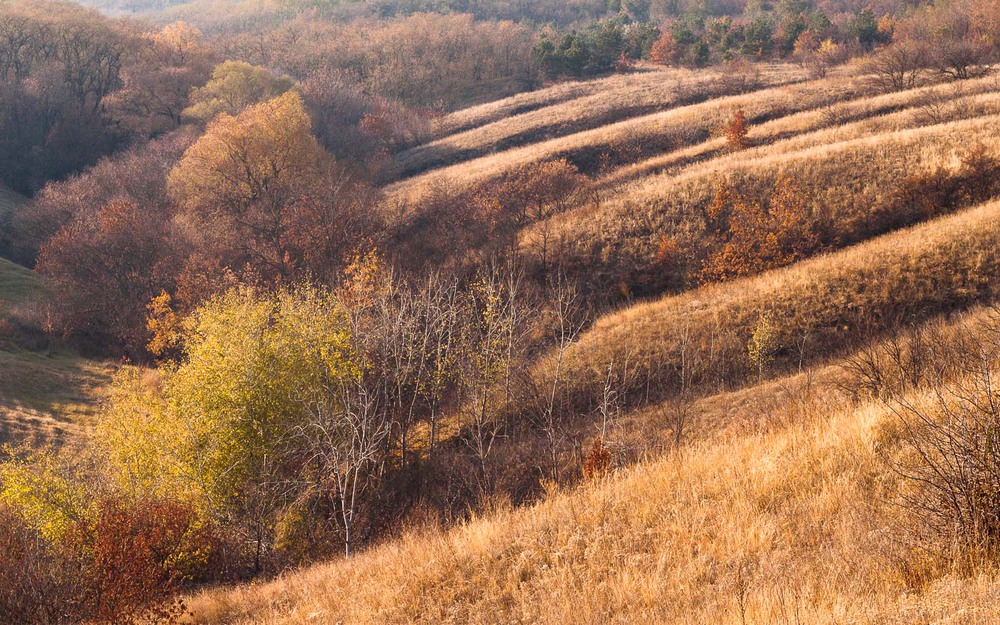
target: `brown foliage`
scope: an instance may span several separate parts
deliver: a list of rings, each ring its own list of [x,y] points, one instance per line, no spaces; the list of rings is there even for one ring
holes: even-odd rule
[[[345,254],[370,232],[374,219],[371,207],[374,193],[351,169],[336,162],[318,143],[311,133],[311,121],[298,94],[290,92],[281,97],[246,109],[236,117],[221,114],[171,171],[168,184],[170,194],[180,207],[181,219],[201,251],[248,280],[285,281],[306,273],[325,278],[334,276]]]
[[[738,151],[750,147],[750,143],[748,138],[749,128],[745,112],[741,106],[735,110],[732,117],[725,127],[724,132],[726,139],[728,148],[732,151]]]
[[[184,613],[184,605],[174,598],[182,585],[202,578],[217,549],[217,541],[207,527],[199,523],[193,510],[182,505],[164,501],[128,502],[106,498],[97,504],[96,519],[77,521],[57,543],[50,543],[12,512],[0,508],[0,619],[12,625],[64,625],[97,622],[113,625],[162,624],[173,623]]]
[[[808,209],[804,196],[790,181],[783,179],[778,181],[772,191],[766,207],[758,201],[738,196],[730,187],[722,186],[705,212],[709,228],[725,241],[708,256],[699,275],[704,282],[719,281],[755,274],[789,264],[814,252],[820,246],[819,238],[806,218]]]
[[[940,165],[933,169],[908,175],[900,180],[885,200],[874,207],[871,215],[863,218],[871,222],[862,227],[879,231],[887,231],[953,211],[957,208],[990,199],[1000,192],[1000,160],[991,154],[981,143],[971,147],[961,155],[959,166],[953,169]]]
[[[146,342],[145,329],[145,304],[172,281],[174,250],[168,237],[168,217],[162,211],[126,201],[115,201],[94,212],[80,215],[42,247],[37,264],[38,272],[48,280],[57,296],[54,305],[59,317],[58,325],[64,332],[91,337],[119,345],[128,355],[141,355]]]
[[[667,29],[653,45],[650,52],[650,59],[655,63],[663,65],[675,65],[679,62],[681,51],[671,33]]]
[[[12,217],[13,239],[18,243],[15,250],[17,259],[28,264],[33,261],[40,247],[79,215],[94,212],[116,200],[129,200],[143,206],[165,210],[168,206],[165,191],[166,174],[194,138],[187,132],[179,131],[156,140],[139,144],[125,151],[103,160],[87,171],[63,181],[51,183],[39,192],[31,202],[18,209]]]
[[[603,437],[596,437],[590,450],[584,459],[582,469],[584,477],[588,479],[594,479],[605,475],[611,467],[612,457],[610,451],[604,447]]]
[[[368,22],[337,23],[316,19],[313,14],[305,13],[266,33],[246,32],[226,37],[223,43],[230,57],[259,65],[283,68],[295,75],[306,76],[319,67],[342,73],[358,83],[365,93],[409,106],[434,107],[441,103],[450,107],[503,96],[522,90],[538,77],[532,52],[534,37],[530,28],[508,21],[478,22],[469,15],[438,15],[422,13],[403,18]]]
[[[436,185],[422,200],[415,219],[401,227],[399,237],[403,243],[400,253],[408,264],[417,266],[433,261],[437,266],[468,267],[492,256],[509,256],[516,253],[517,237],[535,224],[541,224],[537,231],[531,231],[524,247],[532,262],[533,276],[543,282],[550,272],[552,259],[558,242],[549,219],[595,199],[592,181],[567,160],[558,159],[537,164],[517,167],[497,181],[484,183],[465,191],[454,192],[444,185]]]

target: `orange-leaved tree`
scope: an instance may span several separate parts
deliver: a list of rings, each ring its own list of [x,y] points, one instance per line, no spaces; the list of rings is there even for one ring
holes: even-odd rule
[[[748,138],[749,126],[745,113],[742,107],[738,107],[734,112],[732,117],[725,127],[724,132],[727,142],[728,148],[732,151],[738,151],[750,147],[750,143]]]
[[[720,281],[754,274],[791,263],[814,252],[820,246],[820,239],[808,217],[808,208],[805,195],[792,181],[782,178],[775,183],[766,204],[758,200],[742,196],[728,185],[721,186],[706,211],[708,226],[723,241],[709,256],[702,267],[701,278],[704,282]]]

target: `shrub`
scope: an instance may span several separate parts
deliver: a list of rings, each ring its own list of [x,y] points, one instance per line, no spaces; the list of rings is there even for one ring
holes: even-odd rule
[[[777,182],[772,190],[766,207],[759,202],[737,194],[735,190],[725,185],[720,188],[704,213],[708,229],[723,242],[710,252],[703,265],[700,276],[703,282],[721,281],[743,276],[752,275],[789,264],[815,252],[820,247],[820,239],[811,222],[807,220],[807,200],[794,184],[784,178]]]
[[[591,449],[584,459],[582,470],[586,479],[595,479],[607,473],[611,466],[612,459],[611,452],[604,447],[603,437],[600,436],[595,439]]]
[[[742,107],[738,107],[734,112],[732,117],[725,127],[724,132],[727,141],[727,145],[730,151],[738,151],[750,147],[750,143],[748,138],[749,128],[745,112]]]
[[[920,533],[945,552],[955,549],[995,555],[1000,552],[1000,392],[993,377],[1000,354],[994,315],[992,333],[985,336],[978,333],[966,343],[966,352],[952,381],[939,372],[931,378],[931,392],[921,400],[891,399],[889,404],[902,426],[902,453],[892,459],[893,466],[905,482],[903,501],[927,531]],[[938,344],[936,357],[945,357]]]
[[[199,520],[193,509],[173,502],[146,500],[131,502],[106,497],[94,503],[94,517],[73,521],[59,537],[48,536],[16,507],[0,506],[0,620],[11,625],[65,625],[97,622],[112,625],[143,625],[175,623],[185,610],[184,604],[175,597],[185,583],[204,579],[217,553],[217,542],[209,527]]]
[[[748,357],[751,365],[758,373],[758,379],[763,379],[767,369],[774,357],[778,344],[778,334],[769,313],[763,311],[760,315],[747,346]]]

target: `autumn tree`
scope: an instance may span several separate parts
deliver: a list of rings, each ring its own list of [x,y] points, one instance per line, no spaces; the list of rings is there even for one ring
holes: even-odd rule
[[[751,367],[756,370],[758,380],[762,381],[768,368],[773,360],[778,347],[778,329],[770,312],[765,311],[760,313],[756,324],[747,345],[747,354]]]
[[[767,203],[743,196],[727,185],[721,186],[706,210],[706,224],[722,242],[710,254],[702,266],[701,277],[704,281],[724,280],[754,274],[791,263],[812,253],[820,246],[820,240],[808,218],[808,208],[804,195],[792,181],[780,178],[771,190]]]
[[[128,62],[134,36],[124,25],[104,18],[94,11],[70,4],[32,0],[0,4],[0,179],[8,186],[25,193],[34,193],[46,182],[80,170],[121,146],[123,134],[109,122],[106,112],[107,98],[121,86],[122,71]]]
[[[0,465],[0,545],[0,618],[13,625],[72,625],[85,622],[100,622],[115,625],[170,622],[184,611],[176,595],[186,583],[205,580],[218,546],[212,526],[200,519],[193,508],[172,500],[126,499],[107,492],[99,481],[89,483],[68,461],[49,452],[15,453]]]
[[[724,133],[729,151],[737,151],[745,149],[750,146],[750,142],[748,138],[749,128],[745,112],[742,107],[738,107],[734,112],[731,118],[724,128]]]
[[[160,32],[146,34],[138,40],[132,62],[122,69],[122,88],[110,95],[108,105],[112,115],[133,132],[141,136],[153,136],[176,128],[182,124],[182,113],[188,105],[188,98],[194,88],[205,83],[211,69],[211,53],[201,40],[201,32],[196,28],[181,21],[164,27]]]
[[[649,59],[658,64],[665,65],[674,65],[679,62],[681,51],[678,46],[673,34],[670,30],[665,30],[652,46]]]
[[[399,466],[406,466],[412,459],[410,431],[421,420],[429,424],[428,455],[434,451],[442,409],[455,378],[452,368],[458,343],[460,315],[459,295],[456,282],[434,274],[420,280],[419,286],[407,286],[387,268],[381,256],[373,249],[356,255],[345,271],[345,278],[337,292],[348,313],[355,350],[365,365],[362,380],[369,395],[379,397],[392,429],[391,446],[398,451]]]
[[[588,201],[592,185],[590,180],[578,171],[577,167],[563,159],[520,167],[509,173],[494,191],[502,207],[502,211],[513,216],[515,227],[520,230],[536,224],[529,239],[531,248],[538,258],[540,274],[544,282],[548,273],[552,226],[548,219]]]
[[[185,324],[182,334],[183,353],[178,367],[162,370],[162,380],[154,388],[146,385],[138,371],[127,369],[121,375],[97,434],[109,479],[116,481],[118,489],[131,496],[181,496],[207,517],[230,527],[249,548],[241,554],[255,573],[264,569],[275,549],[277,528],[284,512],[303,496],[341,501],[335,477],[313,462],[300,437],[311,428],[317,414],[346,416],[344,390],[350,388],[359,373],[350,343],[350,331],[342,309],[330,293],[310,286],[271,294],[246,288],[220,295],[199,308]],[[329,424],[325,445],[351,444],[346,430]],[[309,522],[326,523],[322,516]]]
[[[927,67],[928,61],[927,50],[923,42],[908,40],[902,40],[884,48],[871,57],[867,62],[867,68],[871,74],[874,84],[887,92],[914,88],[920,84]]]
[[[172,281],[172,252],[165,215],[156,209],[139,205],[129,201],[114,201],[94,212],[88,212],[75,219],[41,248],[37,264],[38,272],[47,279],[57,297],[54,298],[58,327],[66,333],[91,337],[103,345],[115,345],[133,357],[142,356],[146,342],[145,321],[145,303]]]
[[[221,114],[237,116],[250,106],[278,98],[294,87],[294,81],[288,78],[275,76],[266,69],[238,61],[226,61],[215,68],[212,72],[211,78],[204,86],[194,89],[190,97],[190,106],[183,111],[183,116],[203,122],[209,122]]]
[[[793,51],[793,57],[799,64],[808,69],[815,78],[825,78],[831,67],[846,59],[846,51],[843,45],[835,42],[831,38],[819,39],[811,30],[807,29],[801,33],[795,41]]]
[[[482,273],[470,288],[467,312],[463,319],[463,337],[458,366],[462,369],[459,379],[463,424],[462,439],[474,458],[477,470],[476,485],[481,496],[487,494],[491,487],[491,477],[488,466],[497,443],[506,428],[504,416],[514,400],[514,385],[521,351],[526,345],[524,335],[530,315],[521,293],[521,275],[513,268],[494,268]]]
[[[333,275],[347,251],[357,245],[363,235],[371,232],[373,217],[369,209],[373,193],[347,166],[338,164],[311,135],[311,122],[297,93],[291,92],[270,101],[250,107],[235,117],[223,113],[210,124],[205,134],[187,151],[168,177],[168,190],[180,208],[182,222],[192,228],[192,236],[225,265],[243,274],[266,280],[286,280],[305,270],[319,277]]]
[[[11,216],[11,226],[16,260],[30,265],[35,259],[40,247],[76,218],[82,218],[115,201],[128,201],[147,208],[166,212],[170,208],[166,194],[166,177],[172,166],[194,139],[187,132],[179,131],[152,141],[139,143],[131,148],[103,160],[85,172],[62,181],[48,184],[28,203],[17,208]]]
[[[580,296],[574,287],[562,277],[554,279],[547,308],[550,315],[550,349],[547,369],[539,383],[534,383],[530,389],[530,409],[529,417],[542,436],[547,450],[548,478],[558,483],[561,478],[561,448],[566,435],[566,415],[561,408],[564,404],[561,397],[565,381],[567,355],[585,325],[585,317]]]

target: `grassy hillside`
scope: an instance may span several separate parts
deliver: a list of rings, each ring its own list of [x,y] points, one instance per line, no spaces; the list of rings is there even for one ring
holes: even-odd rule
[[[0,185],[0,222],[11,210],[25,201],[24,197]]]
[[[651,93],[649,98],[650,106],[663,109],[593,128],[576,131],[575,119],[632,97],[626,88],[612,89],[610,93],[595,97],[604,101],[599,109],[588,99],[563,101],[547,110],[529,114],[541,118],[547,125],[566,124],[572,132],[553,138],[538,135],[535,142],[441,167],[390,186],[387,191],[395,198],[418,198],[435,185],[446,181],[449,186],[460,188],[499,177],[506,171],[523,164],[564,157],[579,164],[582,170],[595,174],[603,163],[601,157],[606,153],[619,160],[629,161],[642,156],[670,151],[705,140],[737,106],[746,106],[748,116],[771,115],[788,107],[799,110],[827,105],[849,96],[870,93],[871,87],[853,77],[781,86],[797,78],[801,78],[801,74],[776,71],[769,75],[773,83],[761,80],[760,84],[734,87],[732,92],[749,91],[738,95],[712,93],[712,81],[700,80],[671,83]],[[406,161],[424,156],[431,158],[444,151],[444,146],[454,144],[450,149],[475,156],[477,150],[489,150],[510,140],[507,129],[514,129],[511,136],[526,132],[521,126],[532,121],[515,119],[513,125],[503,124],[500,130],[470,131],[438,140],[435,151],[428,154],[420,147],[401,157],[404,167],[416,169],[429,167],[425,162],[419,166]],[[677,92],[682,89],[697,94],[700,89],[709,89],[703,96],[684,96]],[[685,97],[694,97],[698,104],[680,105]]]
[[[802,134],[908,110],[911,115],[897,117],[893,124],[917,126],[981,114],[968,98],[987,93],[996,93],[996,79],[991,76],[959,85],[941,84],[887,95],[856,68],[848,68],[821,80],[807,80],[800,70],[778,66],[752,79],[721,76],[710,73],[679,73],[655,72],[626,81],[624,76],[597,82],[607,89],[577,98],[570,98],[510,117],[452,133],[399,155],[396,164],[401,173],[428,171],[389,186],[390,191],[396,198],[415,198],[442,181],[459,188],[502,176],[506,171],[523,164],[566,156],[588,173],[620,178],[619,167],[636,174],[647,160],[647,170],[686,163],[717,155],[723,143],[717,132],[737,107],[743,108],[754,127],[753,144],[761,145]]]
[[[0,259],[0,316],[6,316],[18,307],[26,304],[42,293],[42,288],[36,276],[29,270],[4,259]]]
[[[1000,605],[1000,569],[974,554],[930,550],[924,520],[906,505],[914,487],[896,469],[913,458],[898,407],[919,405],[933,415],[945,381],[970,384],[970,346],[994,346],[997,329],[995,276],[1000,274],[1000,202],[994,199],[995,170],[950,199],[934,191],[967,174],[969,150],[981,143],[986,159],[999,157],[1000,97],[995,76],[884,93],[854,67],[815,81],[786,70],[770,70],[750,94],[715,93],[706,101],[685,99],[718,78],[705,73],[683,77],[661,72],[567,84],[455,113],[444,119],[438,139],[401,155],[396,164],[403,179],[387,187],[391,197],[413,206],[426,190],[472,188],[524,165],[564,156],[592,177],[602,197],[522,229],[521,252],[530,259],[541,238],[563,269],[612,288],[654,283],[663,269],[656,248],[665,237],[690,242],[706,236],[705,209],[723,182],[750,196],[782,179],[794,181],[808,213],[835,233],[823,253],[786,267],[719,284],[698,286],[600,316],[565,353],[542,358],[531,374],[533,387],[546,388],[556,370],[564,383],[561,409],[577,418],[562,434],[587,438],[613,378],[616,401],[627,408],[607,437],[618,463],[635,465],[568,491],[552,486],[543,502],[528,509],[499,508],[453,529],[421,529],[349,560],[309,568],[267,583],[204,592],[190,600],[195,624],[308,623],[988,623]],[[739,106],[751,121],[748,149],[732,152],[717,131]],[[689,414],[682,445],[674,441],[670,418],[682,406]],[[992,351],[983,361],[992,376],[999,364]]]
[[[995,253],[1000,240],[1000,201],[992,203],[899,232],[857,246],[748,279],[707,287],[637,306],[603,317],[575,343],[564,364],[571,403],[580,408],[595,404],[609,365],[627,368],[635,401],[648,401],[650,394],[670,394],[672,389],[662,381],[679,366],[678,336],[688,334],[688,376],[702,386],[744,384],[758,374],[747,355],[747,345],[764,314],[768,319],[773,367],[779,368],[824,358],[866,337],[880,335],[900,324],[999,295],[992,277],[1000,271],[1000,257]]]
[[[440,155],[450,150],[474,152],[464,159],[388,186],[389,196],[402,229],[425,229],[436,220],[421,218],[423,193],[432,194],[426,209],[433,211],[441,194],[454,196],[505,175],[517,168],[555,158],[566,158],[591,176],[597,194],[586,194],[581,204],[557,211],[538,223],[520,224],[520,251],[530,264],[556,266],[602,293],[622,293],[649,296],[696,282],[704,250],[711,248],[712,232],[704,213],[723,183],[739,194],[759,200],[780,180],[791,184],[801,196],[803,216],[821,230],[825,250],[842,247],[926,218],[927,213],[910,207],[914,199],[942,187],[934,176],[961,176],[969,154],[980,145],[993,160],[1000,157],[996,144],[987,140],[1000,125],[1000,96],[994,75],[957,84],[939,83],[885,95],[853,67],[837,75],[679,106],[671,104],[671,89],[653,90],[663,110],[551,138],[543,133],[536,141],[477,158],[476,151],[522,140],[534,114],[557,120],[559,128],[572,127],[593,109],[600,118],[601,105],[581,105],[599,96],[590,95],[451,135],[427,145]],[[718,130],[742,107],[750,120],[748,149],[732,152]],[[948,212],[992,196],[993,190],[978,195],[962,190],[948,201],[938,201],[930,214]],[[666,240],[680,249],[681,262],[665,267],[660,250]],[[629,91],[607,85],[619,100],[627,100]],[[604,95],[603,106],[611,106],[613,98]],[[410,153],[418,159],[422,147]]]
[[[570,492],[553,494],[543,503],[528,510],[501,510],[447,532],[418,532],[356,558],[291,574],[271,583],[203,594],[191,600],[195,624],[382,623],[902,623],[925,622],[988,624],[1000,604],[995,588],[1000,572],[988,565],[963,574],[932,553],[913,548],[913,522],[899,506],[902,482],[889,463],[905,452],[899,442],[897,416],[883,405],[865,402],[852,404],[831,384],[800,385],[791,377],[782,383],[791,390],[755,422],[730,422],[730,436],[707,440]],[[905,400],[919,403],[927,391],[913,390]],[[749,395],[767,395],[773,384],[746,391]]]
[[[322,625],[417,623],[824,625],[993,624],[1000,613],[1000,73],[1000,0],[889,1],[865,9],[804,0],[725,10],[682,2],[546,1],[563,16],[592,3],[601,21],[479,19],[489,1],[87,0],[132,19],[113,19],[68,0],[0,1],[34,43],[10,76],[11,115],[39,132],[9,132],[3,179],[31,199],[0,189],[0,555],[0,622]],[[102,74],[82,57],[120,60]]]
[[[880,209],[917,217],[917,211],[901,205],[890,209],[908,194],[915,178],[938,169],[958,171],[964,152],[978,143],[968,137],[986,137],[1000,131],[1000,99],[995,92],[973,98],[981,115],[915,126],[913,112],[905,110],[831,128],[814,131],[735,154],[726,154],[718,141],[715,146],[716,156],[700,163],[668,169],[667,173],[641,176],[635,182],[614,188],[605,201],[572,210],[526,229],[522,234],[522,248],[530,258],[542,233],[556,241],[554,254],[568,273],[583,272],[606,284],[629,289],[656,289],[658,244],[669,237],[685,244],[704,235],[704,210],[724,182],[753,196],[779,179],[790,181],[803,194],[807,215],[826,223],[834,238],[844,244],[882,233],[885,227],[875,216]],[[780,125],[776,123],[762,127],[761,134]],[[996,145],[989,145],[991,155],[1000,156]],[[693,156],[689,153],[673,155],[673,159]],[[670,157],[661,157],[660,166]]]
[[[451,114],[441,121],[440,130],[446,136],[398,155],[395,164],[398,175],[406,177],[458,161],[466,161],[485,155],[607,126],[621,120],[641,117],[681,105],[766,87],[804,80],[805,72],[788,66],[773,66],[749,77],[728,75],[719,71],[696,72],[679,69],[659,69],[580,83],[569,83]]]
[[[0,258],[0,442],[42,444],[63,442],[78,432],[96,413],[102,387],[108,382],[110,371],[108,364],[84,359],[64,349],[30,349],[21,344],[9,316],[29,308],[44,299],[44,290],[33,272]]]

